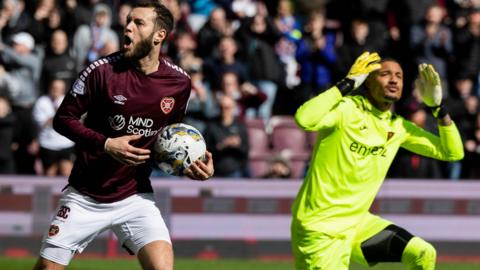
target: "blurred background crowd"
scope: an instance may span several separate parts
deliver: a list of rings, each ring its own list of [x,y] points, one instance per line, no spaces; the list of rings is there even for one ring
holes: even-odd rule
[[[293,114],[300,104],[323,91],[345,76],[354,60],[364,51],[376,51],[383,57],[394,57],[404,68],[404,96],[395,107],[395,112],[432,132],[436,132],[436,123],[424,106],[420,103],[412,82],[417,75],[417,65],[424,62],[433,64],[443,80],[444,100],[463,137],[466,156],[462,161],[448,164],[400,150],[388,177],[409,178],[480,179],[480,118],[478,101],[480,93],[480,0],[297,0],[258,1],[252,0],[162,0],[174,14],[176,26],[163,48],[163,53],[192,76],[192,93],[185,122],[193,125],[203,132],[209,149],[213,152],[217,178],[301,178],[308,167],[309,154],[317,135],[298,130],[293,120]],[[89,63],[122,48],[123,30],[132,2],[116,0],[3,0],[0,12],[0,174],[68,175],[72,166],[74,143],[52,130],[52,117],[78,73]],[[160,172],[154,170],[154,176],[161,176]]]

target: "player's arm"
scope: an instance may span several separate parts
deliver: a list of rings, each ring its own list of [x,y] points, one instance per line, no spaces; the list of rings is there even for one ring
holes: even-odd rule
[[[462,141],[458,130],[454,122],[452,120],[449,125],[438,125],[439,137],[421,128],[416,126],[412,122],[405,121],[405,125],[408,135],[406,139],[401,146],[410,151],[421,155],[446,161],[455,161],[463,158],[464,154]]]
[[[74,84],[57,111],[53,121],[53,125],[56,131],[68,138],[84,149],[94,152],[105,152],[121,163],[128,165],[138,165],[143,163],[149,158],[150,150],[133,147],[129,142],[140,138],[140,135],[130,135],[113,138],[109,138],[103,134],[90,128],[86,127],[81,119],[88,111],[95,96],[95,89],[101,89],[102,78],[97,69],[95,69],[89,73],[85,72],[81,72],[79,77]]]
[[[61,105],[56,112],[53,122],[53,126],[56,131],[73,141],[82,148],[92,151],[103,151],[107,137],[104,135],[92,129],[86,127],[81,119],[88,111],[94,99],[95,93],[95,89],[99,89],[98,83],[99,84],[100,77],[94,69],[91,73],[81,72],[79,77],[75,82],[69,92],[65,97]]]
[[[424,102],[431,110],[433,115],[438,121],[438,126],[439,136],[434,135],[410,123],[406,124],[408,136],[406,141],[401,145],[407,149],[418,154],[447,161],[454,161],[462,159],[464,155],[463,146],[460,134],[455,124],[451,119],[442,102],[442,91],[440,78],[438,74],[431,65],[421,64],[419,67],[419,76],[415,83],[421,97]]]
[[[348,74],[345,78],[329,89],[304,103],[297,111],[295,115],[295,119],[298,125],[305,130],[316,131],[326,128],[332,127],[336,125],[340,115],[330,113],[341,100],[343,96],[344,96],[360,86],[371,72],[380,68],[380,64],[378,62],[380,58],[377,53],[372,53],[366,52],[359,56],[352,66]]]

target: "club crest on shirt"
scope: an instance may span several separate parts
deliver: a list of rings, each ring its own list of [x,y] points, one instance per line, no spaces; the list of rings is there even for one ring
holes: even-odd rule
[[[56,225],[54,225],[52,224],[49,229],[48,234],[49,237],[52,237],[58,234],[59,232],[59,227]]]
[[[160,105],[160,107],[162,111],[164,114],[168,114],[173,110],[175,102],[175,99],[172,97],[165,97],[161,100]]]
[[[387,132],[387,141],[388,141],[393,137],[394,133],[395,132]]]

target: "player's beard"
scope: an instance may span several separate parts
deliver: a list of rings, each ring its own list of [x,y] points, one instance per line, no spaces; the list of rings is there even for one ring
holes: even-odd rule
[[[139,43],[135,45],[133,50],[130,52],[124,51],[124,56],[132,60],[137,60],[141,59],[145,57],[149,54],[153,47],[152,42],[153,44],[153,39],[154,33],[152,32],[148,37],[139,41]]]

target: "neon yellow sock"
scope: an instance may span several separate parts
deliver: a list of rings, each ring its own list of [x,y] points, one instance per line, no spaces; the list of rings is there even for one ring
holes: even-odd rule
[[[434,270],[436,261],[436,251],[434,247],[429,243],[422,239],[418,237],[413,237],[407,244],[403,252],[402,257],[402,262],[406,265],[408,270]]]

